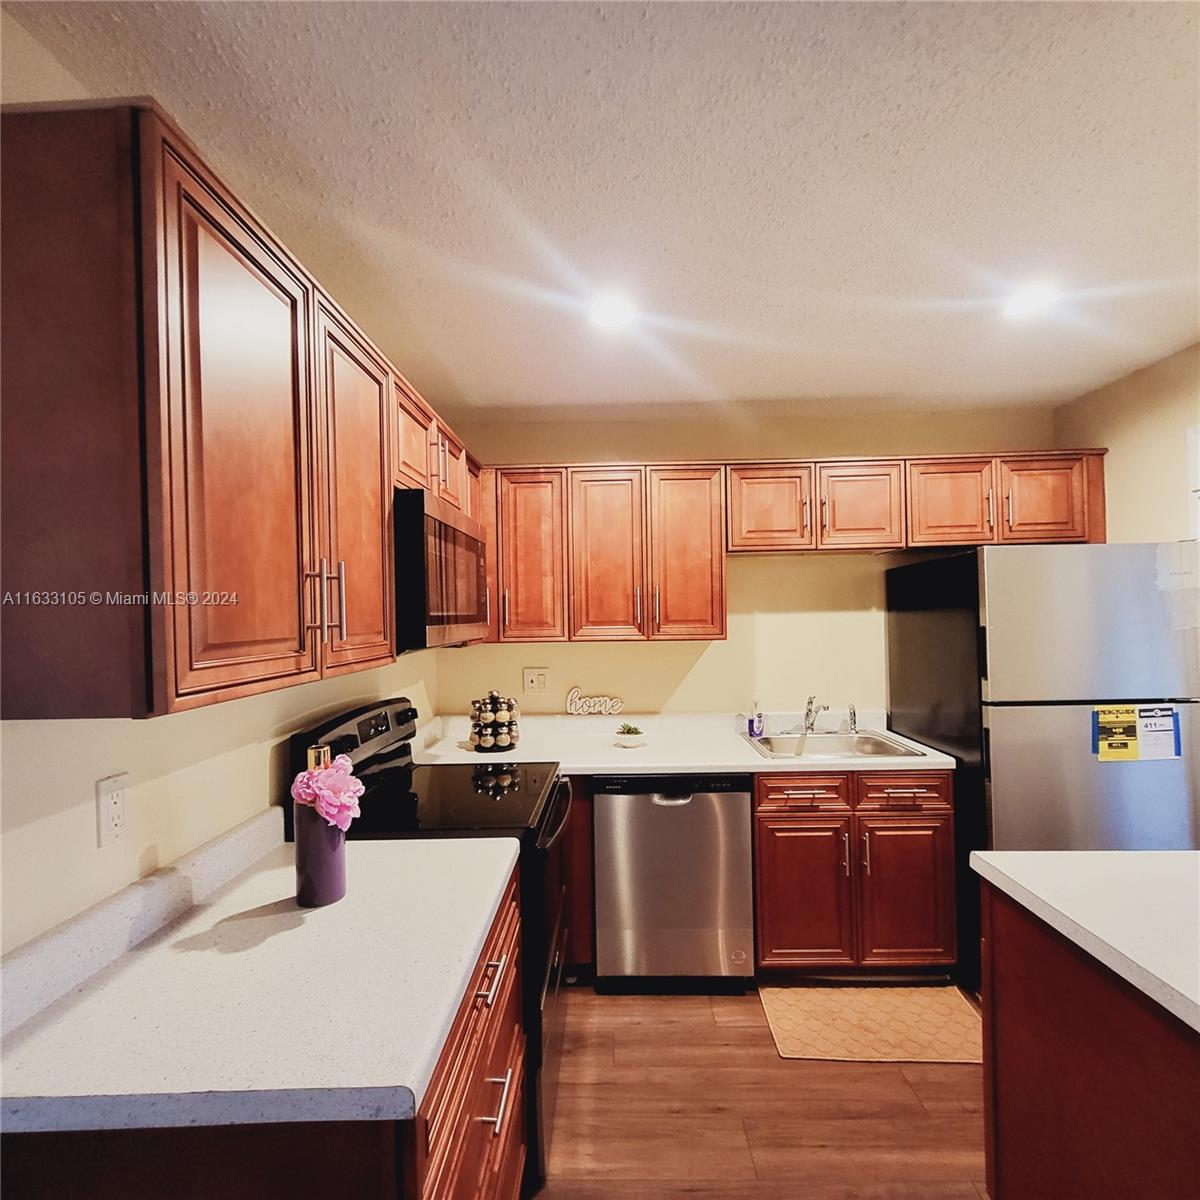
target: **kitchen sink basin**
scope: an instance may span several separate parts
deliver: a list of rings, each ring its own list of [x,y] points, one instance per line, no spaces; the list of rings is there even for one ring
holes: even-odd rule
[[[923,754],[881,734],[870,731],[854,733],[775,734],[753,739],[745,734],[741,735],[763,755],[770,758],[793,758],[811,760],[857,757],[919,757]]]

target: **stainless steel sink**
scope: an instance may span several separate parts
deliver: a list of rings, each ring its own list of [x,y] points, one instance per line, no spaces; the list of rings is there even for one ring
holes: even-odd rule
[[[743,733],[743,737],[760,753],[769,758],[800,758],[809,760],[854,757],[921,757],[924,752],[912,749],[879,733],[866,731],[857,733],[773,734],[754,739]]]

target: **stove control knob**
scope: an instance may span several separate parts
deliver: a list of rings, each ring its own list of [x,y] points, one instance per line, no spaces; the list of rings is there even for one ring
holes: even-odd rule
[[[333,757],[343,754],[350,754],[359,747],[359,740],[352,733],[332,739],[329,743],[330,750]]]

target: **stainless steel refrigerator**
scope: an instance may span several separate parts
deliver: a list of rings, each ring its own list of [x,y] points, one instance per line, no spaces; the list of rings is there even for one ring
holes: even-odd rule
[[[886,572],[890,727],[957,757],[956,816],[961,914],[967,912],[964,934],[970,939],[974,885],[965,861],[971,849],[1172,849],[1200,847],[1200,543],[987,547],[892,568]],[[1104,710],[1121,706],[1147,715],[1139,747],[1113,751],[1113,741],[1102,745]]]

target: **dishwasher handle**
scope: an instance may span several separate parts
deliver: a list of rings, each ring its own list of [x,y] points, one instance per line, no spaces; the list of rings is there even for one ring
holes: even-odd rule
[[[693,799],[693,794],[681,796],[667,796],[659,794],[651,794],[650,799],[656,805],[666,807],[678,807],[687,805],[691,803]]]

